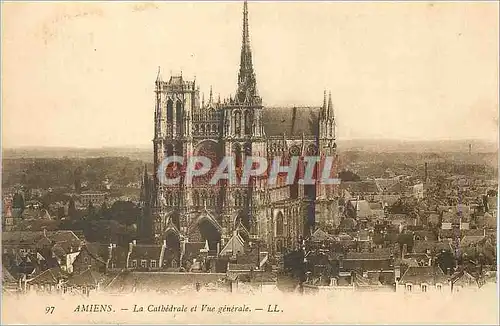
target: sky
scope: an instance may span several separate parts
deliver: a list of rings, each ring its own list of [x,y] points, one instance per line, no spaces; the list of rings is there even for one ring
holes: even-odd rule
[[[337,119],[337,139],[398,139],[421,140],[460,139],[496,140],[498,136],[498,42],[499,38],[498,3],[447,2],[441,3],[411,2],[388,3],[330,2],[249,2],[250,37],[258,89],[265,106],[296,105],[320,106],[323,101],[323,90],[331,91]],[[186,79],[195,78],[207,98],[210,87],[223,98],[235,93],[241,43],[242,2],[141,3],[137,2],[102,3],[82,2],[3,3],[2,8],[2,146],[7,147],[30,146],[60,146],[81,147],[150,145],[153,135],[154,83],[159,65],[164,79],[181,72]]]

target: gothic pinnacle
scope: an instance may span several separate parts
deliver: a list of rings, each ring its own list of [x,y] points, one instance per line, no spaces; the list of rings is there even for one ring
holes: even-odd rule
[[[158,82],[162,82],[161,72],[161,68],[162,67],[158,66],[158,69],[156,81],[158,84]]]
[[[322,111],[323,118],[324,117],[326,116],[327,108],[327,92],[328,91],[324,90],[324,97]]]
[[[331,95],[331,91],[329,92],[328,107],[328,117],[329,119],[333,119],[334,118],[333,113],[333,107]]]

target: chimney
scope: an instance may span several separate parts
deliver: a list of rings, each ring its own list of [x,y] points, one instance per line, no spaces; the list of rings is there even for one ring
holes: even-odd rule
[[[166,239],[164,239],[163,242],[163,247],[167,248],[166,247]]]
[[[398,283],[401,277],[401,269],[399,265],[397,266],[395,266],[394,269],[395,282]]]
[[[136,240],[132,240],[133,245],[136,246],[137,244]]]
[[[44,227],[43,232],[44,237],[46,237],[46,227],[45,229]]]
[[[108,247],[108,256],[106,260],[106,270],[108,267],[108,265],[112,258],[113,250],[113,245],[111,242]]]
[[[425,175],[424,178],[424,182],[428,182],[428,164],[429,163],[425,162],[424,175]]]
[[[484,227],[483,230],[483,236],[486,237],[486,227]]]
[[[129,253],[131,253],[133,249],[134,245],[133,242],[130,242],[129,245]]]

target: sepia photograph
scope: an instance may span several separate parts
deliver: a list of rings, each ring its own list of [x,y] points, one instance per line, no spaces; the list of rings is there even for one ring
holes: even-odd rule
[[[2,153],[1,182],[1,323],[7,325],[97,324],[388,324],[499,325],[498,259],[499,31],[499,1],[239,1],[60,1],[1,1]]]

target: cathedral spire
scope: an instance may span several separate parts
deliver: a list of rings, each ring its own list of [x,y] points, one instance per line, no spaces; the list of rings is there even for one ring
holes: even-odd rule
[[[211,105],[213,101],[213,97],[212,86],[210,86],[209,102]]]
[[[242,43],[240,63],[240,68],[238,78],[238,89],[236,98],[239,102],[244,103],[252,102],[252,101],[257,95],[255,74],[253,68],[252,57],[250,45],[250,41],[248,21],[248,5],[246,0],[245,0],[243,8],[243,24]]]

